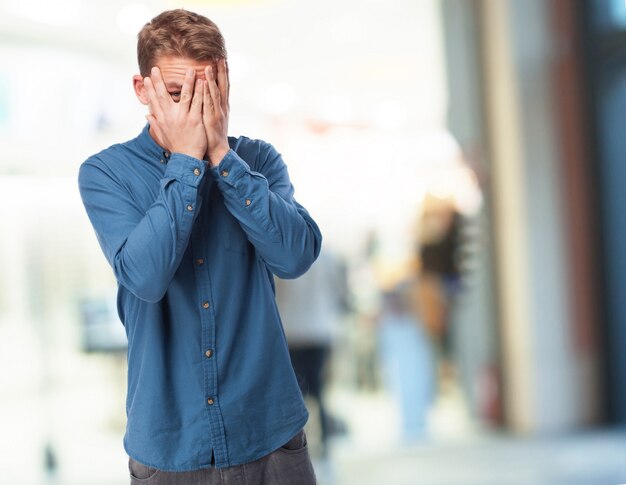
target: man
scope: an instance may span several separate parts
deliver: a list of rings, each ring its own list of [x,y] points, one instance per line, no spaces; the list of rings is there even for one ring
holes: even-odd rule
[[[138,35],[139,74],[132,79],[137,97],[149,109],[148,124],[137,138],[110,147],[84,161],[79,171],[79,185],[85,208],[118,283],[118,311],[128,338],[128,366],[127,425],[124,440],[132,483],[185,484],[241,483],[281,485],[314,484],[315,480],[303,430],[308,415],[291,364],[275,300],[273,277],[296,278],[305,272],[319,255],[322,238],[318,226],[293,196],[294,190],[281,156],[270,144],[246,137],[228,137],[229,85],[224,40],[216,25],[207,18],[184,10],[171,10],[156,16]]]

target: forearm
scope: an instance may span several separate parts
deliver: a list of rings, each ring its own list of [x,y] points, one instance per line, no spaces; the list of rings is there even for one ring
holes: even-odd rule
[[[168,190],[173,187],[162,188],[156,200],[116,254],[110,259],[117,281],[128,289],[140,299],[155,302],[162,299],[180,262],[188,244],[194,220],[201,205],[201,197],[193,194],[188,190]],[[186,208],[192,206],[192,211]]]
[[[230,151],[216,169],[218,173],[218,187],[222,192],[225,204],[230,213],[237,219],[248,238],[272,272],[282,278],[294,278],[304,273],[316,259],[320,251],[322,236],[317,225],[305,209],[293,199],[293,188],[287,179],[282,181],[282,190],[273,191],[268,180],[261,173],[252,171],[247,163],[238,156],[234,151]],[[279,168],[282,175],[283,166]],[[284,168],[284,179],[287,175]]]
[[[205,162],[179,154],[173,154],[165,173],[159,184],[158,194],[150,207],[142,213],[142,209],[134,205],[132,199],[95,167],[88,165],[82,168],[79,180],[81,195],[103,251],[112,267],[117,281],[140,299],[155,302],[163,297],[180,262],[188,244],[193,224],[202,204],[201,185],[206,167]]]

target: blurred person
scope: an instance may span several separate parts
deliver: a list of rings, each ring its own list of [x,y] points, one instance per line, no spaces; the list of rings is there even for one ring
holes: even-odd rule
[[[141,29],[137,47],[140,74],[132,78],[138,100],[149,108],[148,123],[136,138],[112,146],[88,158],[80,167],[79,182],[81,197],[100,244],[118,282],[118,312],[128,338],[128,367],[127,422],[124,443],[132,483],[185,484],[199,483],[312,484],[316,482],[303,428],[309,416],[293,370],[274,297],[273,275],[290,279],[304,274],[319,254],[322,236],[314,220],[296,200],[285,163],[272,144],[250,138],[228,136],[229,104],[229,81],[224,40],[217,26],[205,17],[180,9],[163,12]]]
[[[460,234],[462,219],[451,200],[437,198],[433,196],[426,196],[420,226],[419,257],[420,264],[417,285],[417,294],[418,310],[437,346],[439,356],[446,373],[450,373],[451,349],[451,323],[452,306],[461,289],[461,273],[459,264]]]
[[[430,342],[424,331],[424,326],[412,310],[414,304],[411,300],[412,281],[408,279],[398,283],[382,293],[382,303],[378,321],[378,336],[384,382],[399,405],[401,420],[401,439],[408,443],[425,438],[428,434],[427,417],[434,395],[434,375]]]
[[[287,338],[291,360],[302,392],[306,396],[311,396],[318,407],[322,453],[323,458],[328,458],[328,438],[332,432],[337,432],[341,426],[340,422],[328,414],[323,395],[326,386],[327,366],[333,345],[341,320],[348,308],[346,268],[329,250],[323,250],[316,261],[305,275],[293,280],[276,279],[276,299]]]

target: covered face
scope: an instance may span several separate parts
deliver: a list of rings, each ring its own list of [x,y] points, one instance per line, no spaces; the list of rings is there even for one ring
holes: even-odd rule
[[[168,92],[175,102],[179,102],[181,89],[188,69],[193,69],[196,74],[196,79],[200,79],[205,80],[205,67],[209,65],[213,67],[214,72],[217,72],[217,60],[200,61],[182,57],[172,56],[163,56],[156,60],[155,65],[160,69],[163,80]],[[140,75],[133,76],[133,82],[136,94],[142,104],[147,105],[148,100],[144,85],[143,77]]]

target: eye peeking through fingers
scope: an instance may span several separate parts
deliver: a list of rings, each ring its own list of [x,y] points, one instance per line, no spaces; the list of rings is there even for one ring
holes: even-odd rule
[[[181,97],[181,92],[179,91],[175,91],[177,92],[171,92],[169,93],[171,97],[174,102],[179,102]]]

